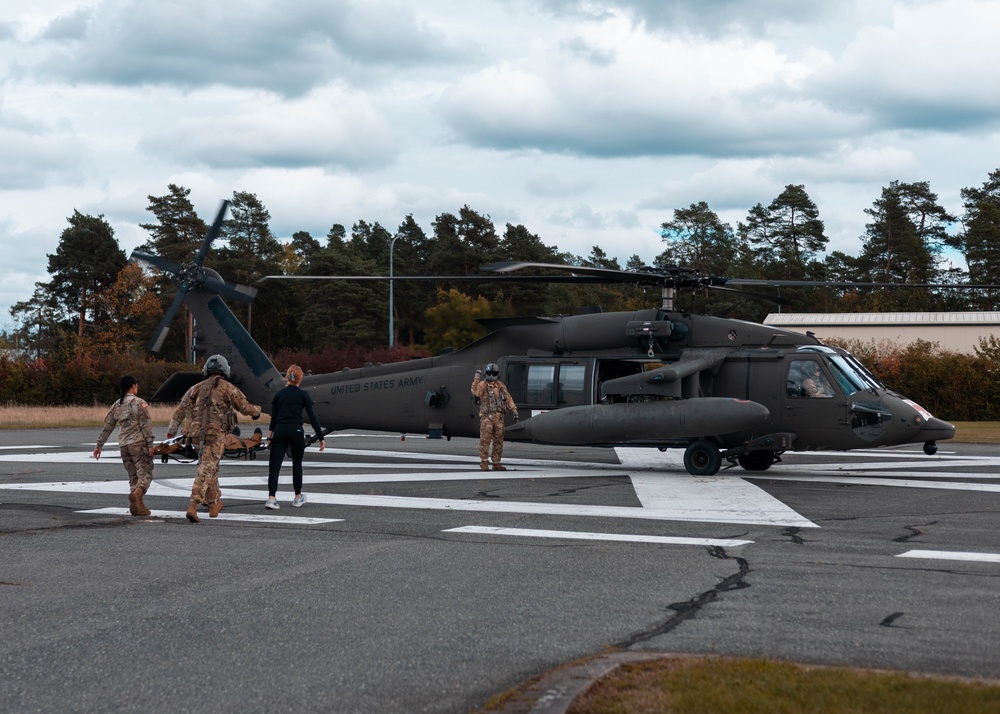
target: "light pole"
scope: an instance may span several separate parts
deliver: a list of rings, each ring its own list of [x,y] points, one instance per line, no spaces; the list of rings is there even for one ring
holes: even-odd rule
[[[389,339],[388,343],[391,348],[394,344],[394,333],[393,314],[394,310],[393,297],[393,249],[396,241],[400,236],[399,232],[390,238],[389,269]]]

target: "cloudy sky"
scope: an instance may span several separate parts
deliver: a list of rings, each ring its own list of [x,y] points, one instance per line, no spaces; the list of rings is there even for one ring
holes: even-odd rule
[[[788,184],[804,184],[825,222],[831,248],[857,254],[868,208],[890,181],[928,181],[945,208],[961,213],[960,189],[981,185],[1000,164],[1000,3],[993,0],[596,0],[0,0],[0,328],[12,327],[9,306],[30,297],[73,211],[106,216],[126,252],[145,240],[147,195],[165,195],[170,182],[186,186],[200,215],[210,222],[221,200],[240,190],[255,193],[270,210],[274,234],[286,239],[300,229],[322,238],[333,223],[378,222],[392,230],[410,213],[429,234],[434,216],[468,206],[491,216],[501,233],[505,223],[523,224],[546,243],[585,257],[596,244],[624,262],[633,253],[650,262],[663,249],[657,229],[677,209],[703,200],[734,227],[758,201],[766,205]]]

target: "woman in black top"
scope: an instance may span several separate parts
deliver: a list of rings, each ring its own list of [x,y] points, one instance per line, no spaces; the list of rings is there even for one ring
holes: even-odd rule
[[[307,498],[301,493],[303,478],[303,457],[305,449],[305,439],[302,416],[305,411],[319,441],[321,451],[325,450],[325,441],[322,434],[322,429],[314,409],[314,404],[310,395],[298,386],[302,382],[303,374],[301,367],[293,365],[288,368],[285,377],[288,386],[277,392],[272,400],[268,444],[270,450],[268,483],[269,495],[265,507],[271,509],[279,509],[276,497],[279,474],[286,450],[290,452],[293,460],[293,484],[295,495],[292,505],[299,508]]]

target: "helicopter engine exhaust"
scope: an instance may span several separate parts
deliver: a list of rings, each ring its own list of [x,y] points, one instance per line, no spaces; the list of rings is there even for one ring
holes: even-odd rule
[[[563,445],[605,445],[642,442],[652,445],[664,444],[711,435],[724,435],[749,432],[769,418],[769,410],[759,403],[731,398],[701,398],[688,400],[665,400],[574,406],[541,413],[507,427],[505,437],[510,440],[524,440]]]

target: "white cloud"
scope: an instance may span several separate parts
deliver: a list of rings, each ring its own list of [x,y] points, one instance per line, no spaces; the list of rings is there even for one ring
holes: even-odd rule
[[[474,46],[448,38],[428,22],[420,21],[408,4],[376,1],[361,3],[344,0],[301,0],[290,4],[264,0],[171,0],[104,0],[91,9],[81,9],[55,16],[24,48],[30,54],[21,64],[55,81],[136,86],[160,85],[193,88],[224,84],[237,87],[262,88],[288,96],[298,96],[337,77],[367,83],[386,71],[397,72],[413,67],[448,64],[475,52]]]
[[[756,203],[769,203],[787,184],[803,184],[819,209],[833,248],[856,255],[868,208],[890,181],[929,181],[948,211],[961,212],[960,189],[981,184],[1000,163],[999,46],[994,40],[1000,5],[982,0],[832,0],[828,2],[699,0],[424,0],[420,1],[278,0],[36,0],[11,6],[0,26],[0,244],[9,258],[0,267],[0,313],[29,295],[73,210],[106,217],[126,251],[145,240],[147,195],[164,195],[170,182],[189,188],[197,211],[208,217],[235,191],[254,192],[272,213],[272,229],[283,238],[303,229],[322,239],[333,223],[378,222],[392,230],[410,213],[428,233],[435,215],[468,206],[502,224],[520,223],[558,250],[586,256],[596,244],[623,262],[633,253],[650,262],[663,248],[656,229],[677,209],[702,200],[734,225]]]
[[[281,167],[343,166],[354,168],[383,166],[392,160],[398,149],[392,129],[366,95],[354,91],[328,87],[297,100],[283,101],[274,95],[260,93],[231,95],[224,108],[213,102],[214,111],[203,116],[191,111],[168,126],[162,126],[148,133],[140,142],[141,148],[148,153],[182,164],[225,169],[268,166]]]
[[[995,39],[1000,24],[1000,5],[991,1],[946,0],[935,4],[898,4],[889,23],[864,25],[838,59],[816,73],[813,90],[816,96],[825,96],[831,104],[849,111],[867,112],[879,125],[934,130],[988,127],[992,131],[1000,131],[1000,96],[989,89],[1000,83],[1000,48]]]
[[[516,63],[506,62],[482,69],[461,78],[444,93],[442,108],[457,134],[475,145],[517,149],[526,148],[603,156],[763,154],[824,151],[830,142],[862,127],[865,119],[836,112],[809,96],[801,96],[797,89],[812,69],[781,55],[771,43],[729,38],[707,41],[686,37],[666,38],[644,32],[619,15],[574,27],[571,40],[557,38]],[[604,59],[596,64],[578,50],[582,43]]]

